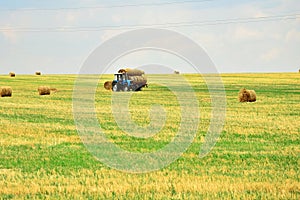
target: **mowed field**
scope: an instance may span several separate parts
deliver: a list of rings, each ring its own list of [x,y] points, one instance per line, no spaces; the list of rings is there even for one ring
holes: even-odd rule
[[[199,102],[201,117],[198,133],[190,147],[178,160],[163,169],[147,173],[127,173],[112,169],[100,162],[85,148],[76,130],[72,110],[72,96],[76,75],[18,75],[14,78],[0,74],[0,86],[12,86],[13,96],[9,98],[0,98],[0,199],[300,199],[300,123],[300,73],[271,73],[269,74],[223,74],[222,78],[226,89],[227,102],[225,126],[215,148],[205,157],[200,159],[198,155],[210,122],[211,99],[203,78],[197,75],[184,75],[194,89]],[[149,110],[152,104],[159,104],[163,106],[166,113],[165,125],[157,135],[144,139],[131,137],[120,130],[111,112],[111,92],[103,89],[103,82],[113,79],[113,75],[103,75],[95,96],[95,105],[99,122],[109,140],[124,149],[134,152],[154,152],[170,142],[178,130],[180,122],[180,109],[175,95],[167,88],[152,82],[149,74],[149,88],[133,94],[129,104],[132,120],[141,126],[145,126],[150,123]],[[238,91],[244,87],[255,90],[257,94],[257,101],[253,103],[239,103],[237,99]],[[39,85],[46,85],[59,90],[49,96],[39,96],[37,90]],[[119,92],[120,97],[125,93]]]

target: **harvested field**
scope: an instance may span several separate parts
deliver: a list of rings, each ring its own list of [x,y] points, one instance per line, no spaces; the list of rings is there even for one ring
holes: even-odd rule
[[[226,123],[217,144],[207,156],[200,159],[198,155],[210,122],[211,112],[211,99],[204,80],[198,74],[183,75],[190,83],[199,102],[201,117],[197,134],[192,144],[178,160],[161,170],[143,174],[130,174],[111,169],[94,158],[81,142],[76,130],[72,109],[72,99],[75,75],[43,75],[43,81],[33,75],[18,75],[17,79],[13,79],[6,75],[0,75],[0,85],[7,85],[13,88],[13,98],[0,98],[0,199],[296,199],[300,198],[299,163],[300,141],[299,120],[300,106],[299,102],[300,96],[299,73],[249,74],[222,74],[227,96]],[[176,96],[166,87],[152,82],[154,75],[147,76],[149,87],[140,92],[115,93],[109,92],[103,88],[105,81],[112,80],[113,75],[103,75],[95,94],[95,107],[97,118],[106,137],[115,144],[128,151],[140,153],[157,151],[169,143],[176,134],[180,126],[180,108]],[[135,138],[122,131],[117,125],[112,114],[111,98],[113,94],[119,96],[131,94],[129,106],[131,118],[136,124],[146,127],[150,122],[151,105],[159,104],[163,106],[167,119],[161,131],[151,138]],[[237,101],[237,92],[243,87],[255,90],[259,97],[255,103],[241,103]],[[36,89],[42,85],[48,85],[54,88],[59,88],[59,92],[46,98],[38,97]],[[176,77],[179,75],[172,74],[167,78]]]

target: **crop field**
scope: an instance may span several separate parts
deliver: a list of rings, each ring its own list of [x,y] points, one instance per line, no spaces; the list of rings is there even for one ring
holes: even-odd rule
[[[280,73],[254,74],[221,74],[226,91],[226,121],[218,142],[209,154],[203,158],[199,158],[199,152],[210,122],[211,112],[211,98],[204,80],[198,75],[183,75],[192,87],[199,102],[200,120],[197,134],[193,142],[179,159],[162,169],[146,173],[127,173],[111,168],[99,161],[86,149],[77,132],[73,116],[72,101],[74,83],[76,75],[17,75],[13,78],[6,75],[0,75],[0,86],[10,86],[13,90],[13,96],[0,98],[0,199],[300,199],[300,73]],[[152,104],[160,104],[164,109],[166,116],[163,128],[154,137],[144,138],[135,138],[123,132],[113,118],[111,100],[112,92],[103,88],[103,82],[113,79],[113,75],[102,75],[95,96],[95,108],[100,126],[109,140],[123,149],[133,152],[143,153],[157,151],[170,142],[180,127],[180,107],[175,95],[167,87],[151,82],[152,75],[148,75],[149,87],[140,92],[133,92],[129,105],[132,121],[141,126],[147,126],[151,120],[149,112]],[[256,90],[257,101],[252,103],[238,103],[238,92],[243,87]],[[39,96],[37,89],[42,84],[58,90],[49,96]],[[118,92],[118,99],[126,92]]]

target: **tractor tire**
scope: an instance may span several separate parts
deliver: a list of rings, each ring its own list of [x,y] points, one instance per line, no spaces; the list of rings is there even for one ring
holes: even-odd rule
[[[129,89],[127,85],[126,84],[123,88],[124,93],[125,92],[129,91]]]
[[[132,91],[136,91],[137,88],[136,85],[132,85],[132,89],[131,87]]]
[[[112,88],[112,89],[114,92],[119,91],[119,89],[116,83]]]

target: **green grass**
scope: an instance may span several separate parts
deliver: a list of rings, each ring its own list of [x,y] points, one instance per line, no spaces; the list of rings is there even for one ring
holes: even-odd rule
[[[222,78],[226,89],[227,103],[225,126],[216,146],[206,157],[199,159],[198,154],[210,122],[211,100],[206,85],[199,75],[184,75],[194,89],[199,102],[201,117],[198,133],[193,143],[178,160],[161,170],[149,173],[139,174],[124,173],[110,168],[95,159],[83,145],[77,133],[72,112],[72,95],[76,75],[46,75],[40,76],[18,75],[14,78],[0,75],[0,86],[11,86],[13,90],[13,98],[0,98],[0,199],[300,199],[300,174],[299,170],[300,160],[300,128],[299,124],[300,108],[300,73],[271,73],[269,74],[223,74]],[[170,142],[179,128],[180,111],[176,97],[168,88],[152,83],[149,74],[149,88],[133,94],[129,105],[132,119],[141,126],[145,126],[150,122],[149,111],[153,103],[164,106],[167,118],[163,129],[155,136],[147,139],[135,138],[124,133],[117,125],[111,112],[111,92],[105,90],[102,86],[105,81],[112,79],[112,75],[104,75],[100,80],[96,95],[95,103],[98,119],[107,137],[121,148],[134,152],[154,152]],[[236,94],[243,87],[255,90],[258,97],[256,103],[238,103]],[[59,90],[49,96],[39,96],[37,90],[39,85],[47,85]]]

